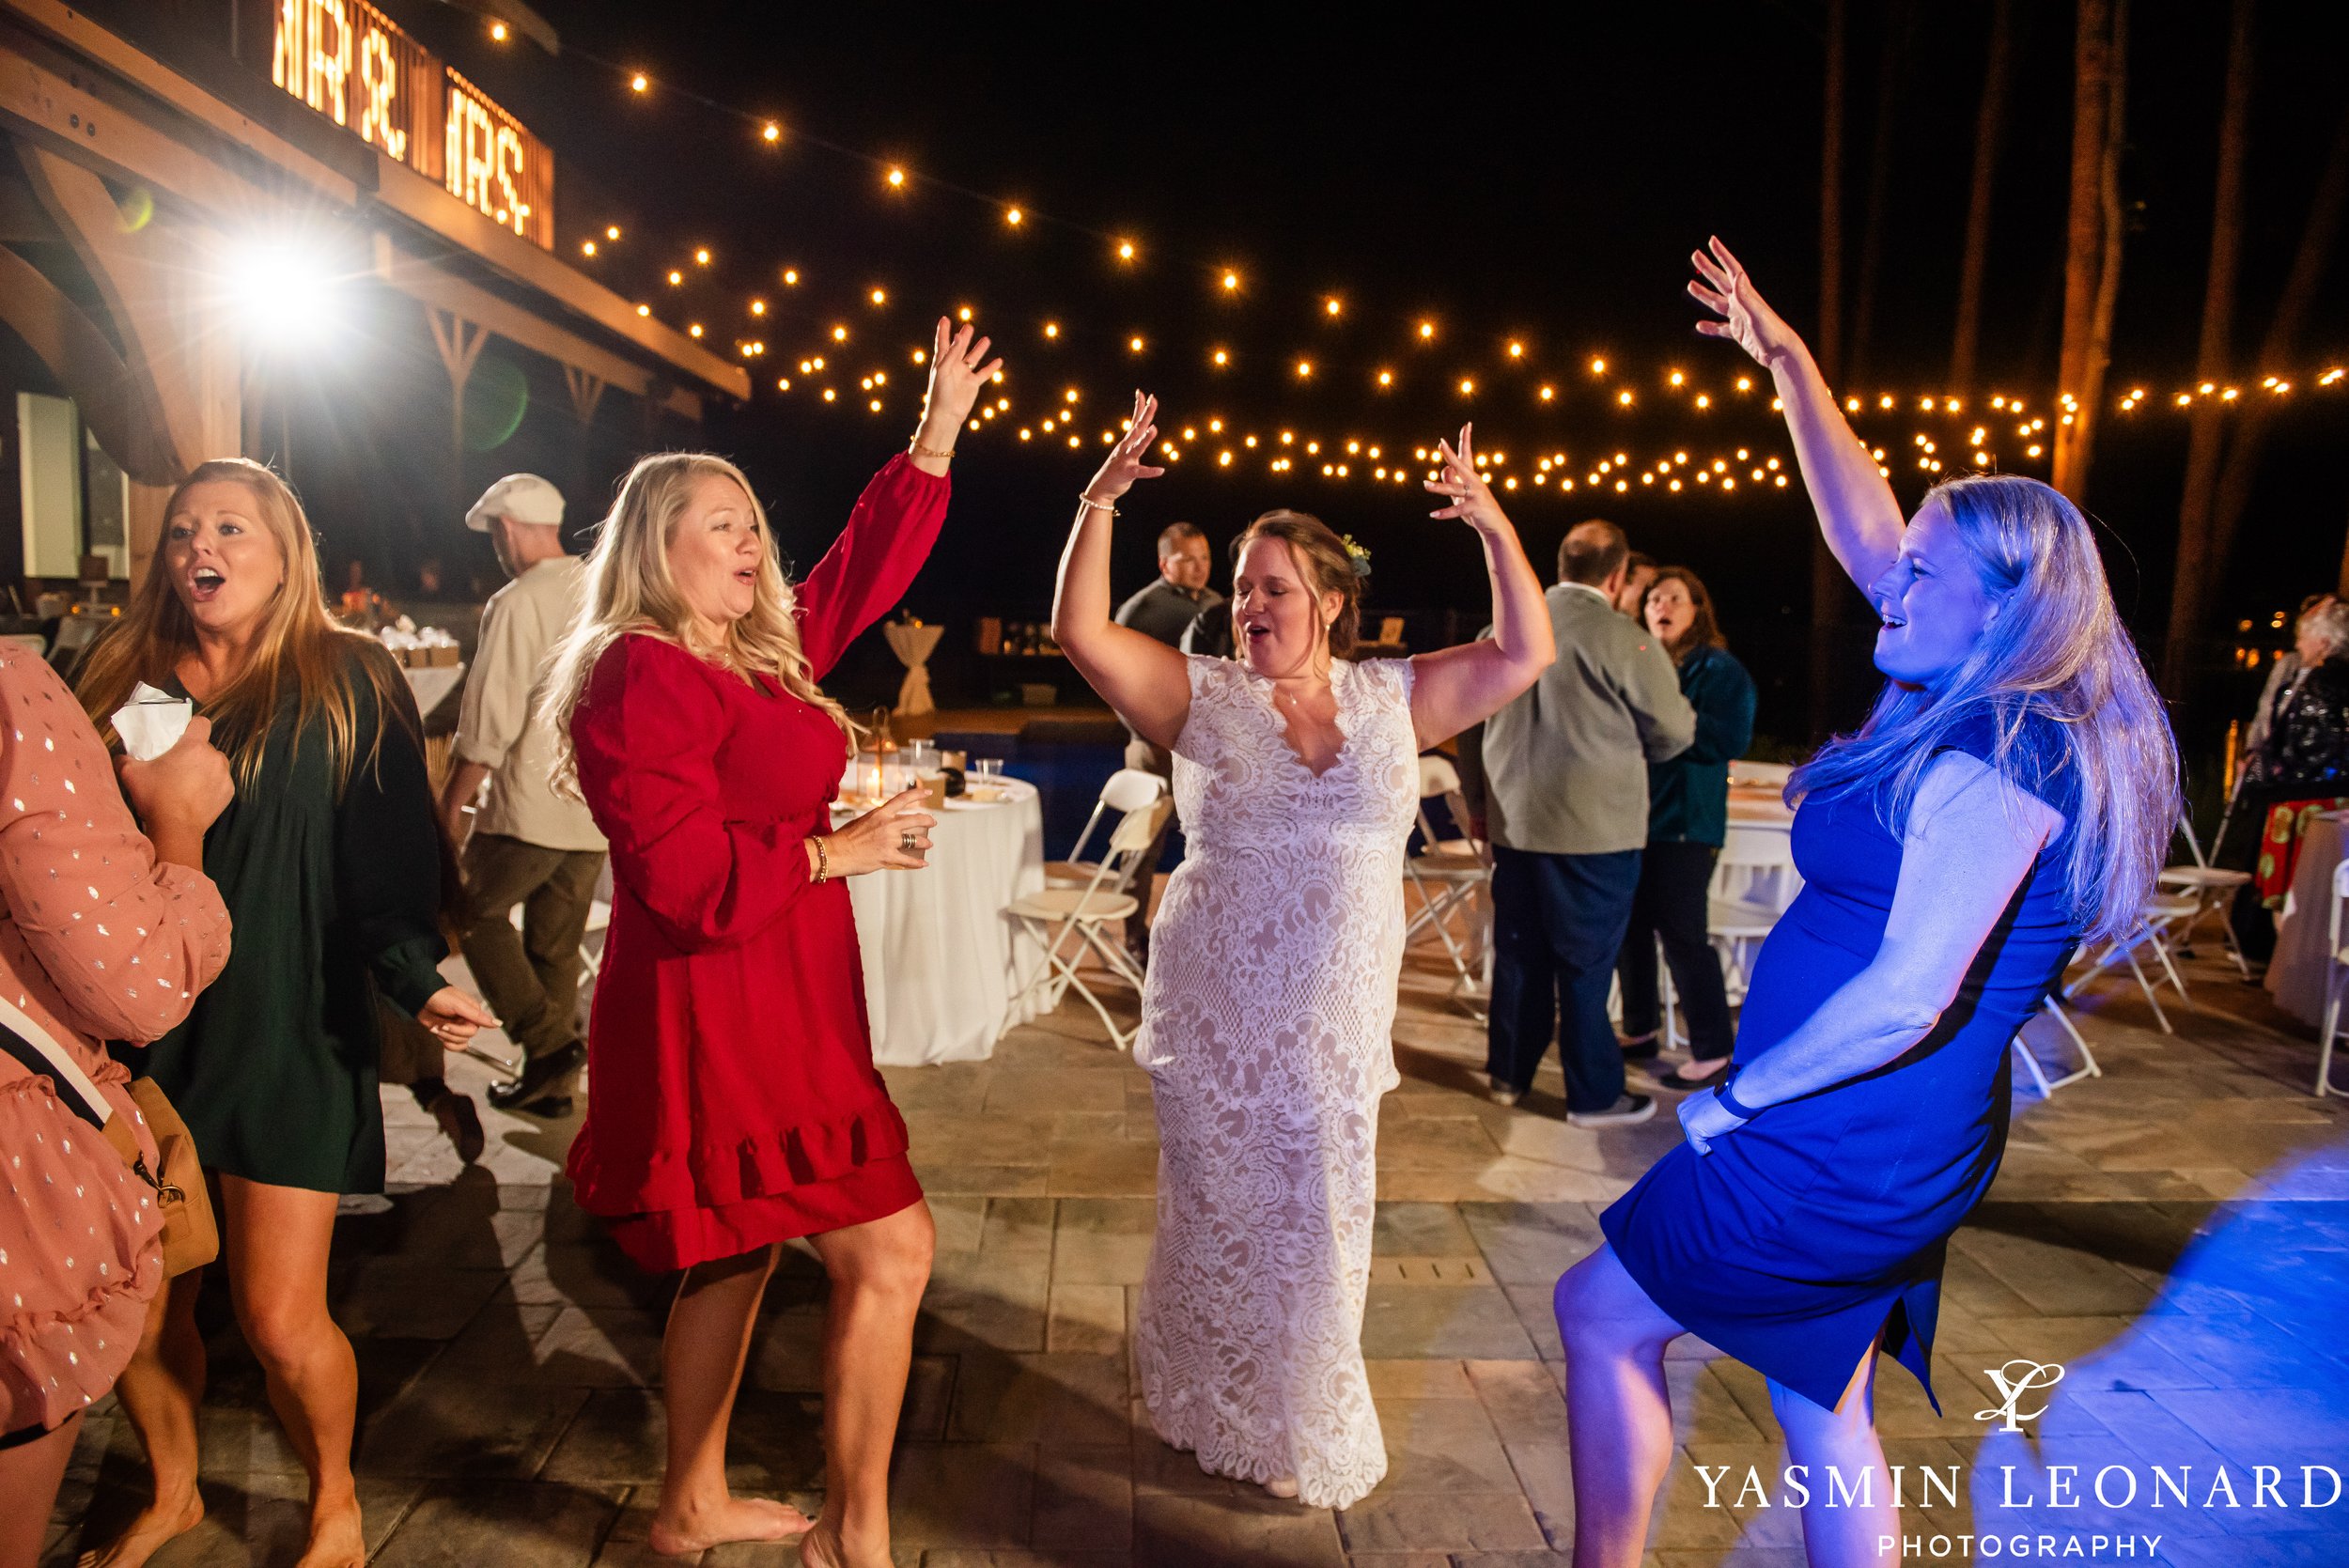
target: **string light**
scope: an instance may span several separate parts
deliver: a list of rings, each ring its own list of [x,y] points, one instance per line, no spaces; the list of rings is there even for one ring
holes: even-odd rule
[[[1221,281],[1221,287],[1225,292],[1235,292],[1240,287],[1240,280],[1237,272],[1227,271],[1222,273]]]
[[[711,253],[708,247],[697,247],[693,254],[693,259],[697,265],[708,267],[711,261]]]
[[[622,237],[622,230],[617,225],[608,225],[605,231],[605,237],[608,241],[618,241]]]
[[[1048,321],[1045,325],[1043,331],[1045,337],[1049,339],[1056,339],[1061,332],[1057,323]]]
[[[632,91],[641,94],[648,90],[649,83],[647,77],[644,74],[639,72],[632,75],[630,85]]]
[[[1005,212],[1005,220],[1008,225],[1016,227],[1021,225],[1024,221],[1024,214],[1021,209],[1013,206]]]
[[[506,42],[509,37],[509,29],[507,23],[502,21],[496,21],[491,23],[489,30],[490,38],[496,42]]]
[[[1382,369],[1377,373],[1377,384],[1383,388],[1392,386],[1393,377],[1392,370]]]
[[[680,271],[673,270],[667,273],[667,279],[671,286],[681,286],[684,277]]]
[[[782,275],[783,281],[788,287],[796,287],[800,281],[800,274],[796,269],[786,269]]]
[[[1525,353],[1524,346],[1521,342],[1512,341],[1507,346],[1507,354],[1514,359],[1521,359]]]
[[[1337,297],[1330,297],[1325,300],[1324,304],[1325,313],[1331,318],[1338,318],[1342,313],[1342,303]]]
[[[1300,359],[1296,365],[1296,374],[1300,379],[1310,379],[1314,372],[1314,366],[1311,361]]]
[[[1604,375],[1607,368],[1607,363],[1604,358],[1595,357],[1590,363],[1590,372],[1595,375]]]
[[[582,251],[583,255],[592,257],[597,254],[597,244],[595,241],[589,240],[583,242]]]
[[[1144,339],[1138,334],[1129,338],[1128,343],[1129,352],[1140,354],[1144,349]]]
[[[1422,341],[1427,341],[1432,340],[1436,333],[1436,327],[1434,322],[1429,320],[1422,320],[1418,326],[1418,334]]]
[[[1227,350],[1221,348],[1218,348],[1212,351],[1211,360],[1214,365],[1220,367],[1227,365],[1229,362],[1229,355]]]
[[[763,140],[771,145],[780,142],[782,135],[782,128],[777,122],[770,121],[763,128],[761,132]]]
[[[887,171],[886,182],[893,191],[902,190],[906,184],[907,177],[905,171],[901,168],[893,166]]]
[[[1136,247],[1131,241],[1120,241],[1116,247],[1116,256],[1121,262],[1130,262],[1135,258]]]
[[[755,299],[751,302],[750,312],[754,317],[762,317],[766,312],[768,307],[766,302],[760,299]]]
[[[870,290],[868,297],[870,303],[875,306],[880,306],[886,303],[886,291],[880,287],[875,287]]]

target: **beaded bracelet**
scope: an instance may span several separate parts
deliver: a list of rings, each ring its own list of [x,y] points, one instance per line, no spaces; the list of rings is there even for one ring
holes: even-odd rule
[[[829,876],[828,856],[823,838],[818,835],[810,835],[806,841],[814,849],[817,857],[817,865],[812,879],[813,884],[820,885],[826,881]]]
[[[910,442],[910,452],[914,457],[931,458],[949,462],[954,455],[953,449],[940,450],[924,446],[917,439]]]
[[[1088,495],[1081,492],[1079,498],[1081,505],[1103,512],[1113,518],[1118,515],[1117,509],[1113,505],[1093,499]]]

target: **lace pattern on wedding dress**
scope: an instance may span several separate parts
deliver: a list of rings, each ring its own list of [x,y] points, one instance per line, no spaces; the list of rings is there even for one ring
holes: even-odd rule
[[[1234,661],[1190,659],[1190,712],[1175,751],[1174,786],[1188,847],[1157,919],[1135,1058],[1152,1073],[1161,1144],[1156,1237],[1139,1306],[1135,1349],[1147,1406],[1159,1435],[1212,1471],[1257,1483],[1294,1474],[1305,1504],[1342,1508],[1370,1492],[1387,1463],[1360,1347],[1375,1207],[1375,1153],[1378,1098],[1397,1082],[1391,1040],[1402,949],[1402,858],[1418,802],[1408,662],[1337,663],[1331,675],[1344,744],[1332,767],[1315,776],[1289,746],[1267,682]]]

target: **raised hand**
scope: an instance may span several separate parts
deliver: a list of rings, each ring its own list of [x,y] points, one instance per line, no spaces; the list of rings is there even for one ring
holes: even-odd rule
[[[936,326],[921,434],[916,439],[924,445],[939,451],[951,451],[957,432],[969,416],[982,390],[1002,367],[1002,360],[986,358],[991,342],[968,324],[958,328],[942,316]]]
[[[1450,498],[1452,504],[1431,512],[1431,517],[1441,519],[1459,518],[1481,532],[1511,525],[1478,470],[1472,453],[1472,424],[1462,425],[1456,448],[1439,439],[1436,447],[1441,466],[1437,479],[1423,482],[1423,489]]]
[[[1143,459],[1157,437],[1155,396],[1136,392],[1128,431],[1115,445],[1083,493],[1096,503],[1113,504],[1139,480],[1160,476],[1165,471],[1163,467],[1148,465]]]
[[[1698,321],[1696,330],[1702,334],[1732,340],[1765,368],[1774,368],[1776,362],[1790,352],[1802,351],[1801,339],[1764,300],[1752,285],[1745,270],[1722,241],[1716,237],[1709,240],[1709,251],[1692,252],[1691,262],[1700,278],[1688,284],[1688,294],[1723,319]]]

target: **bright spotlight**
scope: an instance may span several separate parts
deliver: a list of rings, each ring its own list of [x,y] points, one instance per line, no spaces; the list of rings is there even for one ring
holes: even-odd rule
[[[340,307],[337,270],[320,250],[296,240],[272,239],[250,241],[232,256],[226,272],[233,300],[248,329],[257,337],[281,346],[315,344],[337,326]]]

